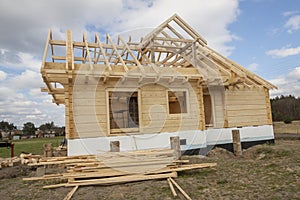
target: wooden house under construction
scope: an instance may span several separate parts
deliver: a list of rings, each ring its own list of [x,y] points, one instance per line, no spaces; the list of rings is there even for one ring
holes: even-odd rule
[[[67,31],[65,40],[54,40],[50,30],[46,43],[41,70],[42,77],[47,87],[42,88],[42,92],[48,92],[53,98],[53,103],[65,105],[66,135],[68,142],[68,155],[93,154],[109,151],[111,141],[117,142],[121,151],[168,147],[170,145],[169,138],[173,136],[179,136],[182,150],[206,149],[215,145],[225,145],[232,144],[232,136],[231,132],[234,128],[239,130],[242,144],[260,143],[268,141],[272,142],[274,138],[269,97],[269,90],[277,88],[275,86],[210,48],[205,40],[192,28],[176,14],[138,41],[119,36],[115,38],[108,35],[99,37],[97,33],[92,41],[88,40],[84,33],[82,41],[73,41],[71,31]]]

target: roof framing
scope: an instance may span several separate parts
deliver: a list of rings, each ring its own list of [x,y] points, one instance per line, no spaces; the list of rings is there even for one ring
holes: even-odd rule
[[[60,83],[64,86],[70,83],[76,73],[85,73],[86,76],[97,75],[102,77],[104,82],[109,78],[138,78],[140,82],[145,78],[153,78],[157,81],[165,78],[170,82],[179,79],[186,81],[193,79],[197,80],[201,84],[206,86],[214,84],[227,86],[242,87],[264,87],[268,89],[273,89],[277,87],[236,63],[223,56],[209,47],[204,39],[191,27],[181,18],[175,14],[143,38],[138,42],[132,42],[130,36],[127,42],[119,35],[115,42],[108,33],[102,43],[98,34],[96,34],[94,42],[89,42],[84,33],[82,42],[72,41],[72,36],[71,31],[67,31],[67,40],[53,40],[51,30],[49,31],[46,42],[41,69],[42,76],[47,88],[43,88],[42,91],[46,91],[53,96],[53,102],[60,104],[64,102],[63,88],[57,88],[55,83]],[[65,55],[63,55],[63,51],[55,50],[57,47],[65,48]],[[171,70],[181,73],[175,75]],[[84,66],[84,70],[79,70],[80,66]],[[104,73],[96,73],[101,69]],[[49,45],[51,50],[49,55],[48,49]]]

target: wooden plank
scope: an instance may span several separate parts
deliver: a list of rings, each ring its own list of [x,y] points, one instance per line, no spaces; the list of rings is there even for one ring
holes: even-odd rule
[[[48,35],[47,37],[45,46],[42,60],[42,67],[41,67],[43,70],[46,61],[48,49],[50,39],[51,35],[51,30],[49,30]]]
[[[192,200],[190,197],[178,184],[170,177],[171,178],[168,178],[177,188],[184,196],[186,199],[191,200]]]
[[[76,163],[84,161],[83,162],[89,161],[87,162],[97,162],[97,160],[95,159],[68,159],[70,160],[66,159],[68,160],[54,161],[41,162],[37,163],[29,163],[28,166],[36,166],[51,165],[63,164]]]
[[[171,181],[169,177],[167,180],[167,181],[171,191],[174,197],[177,197],[177,194]]]
[[[74,193],[75,193],[79,186],[75,186],[67,195],[64,199],[65,200],[70,200],[72,197]]]
[[[67,187],[79,186],[96,185],[108,185],[122,183],[132,182],[150,180],[159,179],[163,179],[171,177],[177,177],[177,172],[173,172],[164,174],[144,175],[129,175],[106,178],[96,179],[85,180],[75,181],[71,181],[68,183],[59,184],[43,186],[43,188],[48,188]]]
[[[239,110],[232,110],[228,111],[228,117],[231,116],[229,117],[242,116],[266,116],[267,112],[266,109],[243,109]]]
[[[265,105],[226,105],[226,107],[228,111],[235,110],[254,110],[265,109]]]
[[[167,167],[163,169],[158,170],[153,172],[148,173],[150,174],[161,173],[173,172],[177,172],[196,169],[208,168],[212,168],[217,166],[217,164],[215,163],[201,163],[199,164],[191,164],[183,165],[175,167]]]
[[[26,181],[35,181],[42,180],[57,179],[65,179],[67,178],[62,176],[64,175],[60,174],[52,174],[50,175],[46,175],[39,177],[32,177],[24,178],[21,180]]]
[[[260,116],[251,115],[249,116],[233,116],[229,115],[228,118],[229,122],[244,122],[257,121],[261,121],[265,122],[267,121],[267,117],[266,115]]]

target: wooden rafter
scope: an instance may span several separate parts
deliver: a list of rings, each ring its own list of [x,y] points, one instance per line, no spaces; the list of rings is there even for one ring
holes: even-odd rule
[[[96,36],[96,43],[98,44],[100,51],[99,49],[97,60],[96,58],[96,62],[98,61],[101,54],[101,52],[104,58],[104,62],[107,67],[111,73],[112,71],[112,69],[107,59],[106,52],[104,50],[99,37],[97,33]]]
[[[94,42],[89,42],[85,33],[82,41],[62,40],[53,40],[51,29],[48,33],[43,58],[41,70],[42,76],[47,88],[42,90],[52,95],[54,102],[58,104],[63,103],[62,89],[57,89],[51,85],[52,82],[61,82],[64,87],[68,84],[68,80],[72,80],[73,75],[77,73],[84,73],[78,71],[80,64],[84,64],[88,61],[90,70],[95,74],[101,65],[107,73],[97,75],[106,81],[111,77],[124,80],[131,77],[137,78],[141,81],[150,78],[155,81],[166,79],[170,83],[178,79],[184,82],[191,80],[202,80],[198,82],[203,86],[207,86],[207,84],[222,84],[229,87],[249,88],[256,87],[264,87],[268,89],[273,89],[277,87],[263,79],[236,63],[223,56],[206,45],[206,41],[192,28],[177,15],[175,14],[139,41],[135,43],[130,36],[127,43],[120,35],[115,44],[110,36],[106,34],[105,41],[101,42],[98,34],[95,34],[95,38]],[[167,74],[163,71],[165,67],[174,69],[179,68],[185,68],[187,71],[181,75]],[[66,55],[58,55],[57,47],[66,47]],[[50,54],[53,62],[46,62],[49,45],[51,49]],[[72,38],[71,32],[68,32],[68,38]],[[74,49],[79,50],[74,56]],[[75,60],[77,68],[73,65]],[[192,75],[189,70],[194,70]],[[66,67],[61,68],[62,64]]]
[[[83,32],[83,38],[85,45],[86,51],[86,55],[88,58],[90,69],[91,70],[93,70],[93,65],[91,57],[90,52],[87,41],[86,36],[85,32],[84,34]]]
[[[108,40],[112,46],[114,51],[116,52],[117,56],[121,62],[123,67],[126,73],[127,72],[129,71],[128,68],[125,63],[122,57],[119,53],[110,36],[108,35],[110,34],[107,34],[107,38]]]
[[[135,63],[138,67],[142,74],[146,73],[145,72],[144,68],[141,66],[141,64],[136,57],[129,47],[127,43],[125,42],[121,36],[118,37],[121,42],[122,42],[125,47],[127,51],[131,56],[133,59]]]

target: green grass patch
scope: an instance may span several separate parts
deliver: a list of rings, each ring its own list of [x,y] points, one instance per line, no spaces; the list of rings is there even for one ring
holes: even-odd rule
[[[285,150],[277,150],[276,152],[276,156],[279,157],[285,157],[289,156],[294,153],[293,151]]]
[[[274,150],[268,145],[263,145],[263,146],[257,149],[256,152],[258,154],[264,153],[265,154],[269,154],[274,152]]]
[[[50,138],[42,138],[26,139],[13,141],[15,145],[14,144],[14,148],[15,156],[19,156],[22,152],[32,153],[33,154],[37,154],[41,155],[43,152],[43,144],[48,143],[52,143],[52,147],[56,147],[60,145],[63,138],[63,136],[60,137]],[[5,157],[10,157],[11,148],[0,148],[0,157],[7,158]]]

